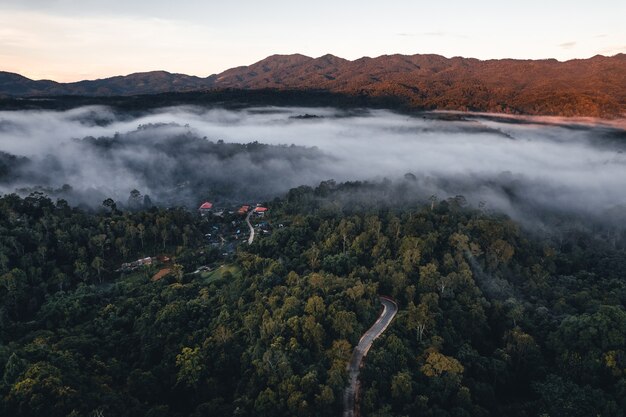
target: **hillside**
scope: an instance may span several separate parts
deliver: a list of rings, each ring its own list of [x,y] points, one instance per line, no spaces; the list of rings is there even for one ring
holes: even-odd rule
[[[15,195],[0,196],[0,365],[0,415],[19,417],[115,416],[184,417],[315,417],[340,416],[351,351],[381,311],[377,294],[392,296],[400,310],[383,335],[374,342],[360,375],[360,416],[460,417],[596,416],[625,417],[626,355],[626,236],[623,229],[604,228],[560,218],[552,234],[534,235],[507,218],[467,207],[461,197],[425,204],[407,204],[404,185],[324,182],[317,187],[298,187],[270,203],[270,212],[262,219],[265,229],[252,244],[242,243],[229,254],[206,239],[219,231],[229,240],[235,232],[231,225],[242,225],[242,215],[204,216],[178,208],[140,208],[123,211],[110,200],[98,211],[88,211],[36,194],[22,199]],[[148,257],[150,262],[123,269],[119,265]]]
[[[164,71],[152,71],[154,72],[138,73],[95,80],[88,80],[70,83],[60,83],[48,80],[34,81],[20,75],[6,72],[0,72],[0,95],[17,96],[66,95],[105,96],[151,94],[167,92],[185,92],[210,87],[213,77],[203,78],[181,74],[174,74]]]
[[[89,96],[114,96],[230,89],[241,90],[260,89],[310,91],[320,91],[375,100],[387,99],[413,109],[465,110],[541,115],[614,117],[626,115],[626,55],[621,54],[611,57],[597,56],[587,59],[562,62],[555,60],[480,60],[460,57],[448,58],[437,55],[387,55],[374,58],[365,57],[352,61],[329,55],[316,58],[295,54],[291,55],[274,55],[248,66],[233,68],[216,75],[203,78],[160,71],[64,84],[51,81],[34,81],[16,74],[0,72],[0,96],[84,95]]]
[[[561,62],[554,60],[527,61],[513,60],[494,60],[484,61],[462,58],[449,59],[435,55],[394,55],[348,61],[329,55],[314,59],[285,60],[285,56],[273,56],[250,66],[225,71],[216,78],[215,86],[240,88],[319,89],[328,91],[377,97],[392,96],[400,99],[413,108],[485,111],[537,114],[604,116],[620,114],[626,112],[626,54],[609,58],[600,55],[590,59]]]

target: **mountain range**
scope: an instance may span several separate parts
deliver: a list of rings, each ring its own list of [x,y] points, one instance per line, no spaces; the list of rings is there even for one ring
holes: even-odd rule
[[[422,110],[458,110],[540,115],[626,117],[626,53],[608,57],[599,55],[588,59],[579,59],[562,62],[553,59],[541,60],[481,60],[461,57],[447,58],[437,55],[386,55],[373,58],[365,57],[351,61],[331,55],[314,58],[298,54],[288,55],[273,55],[251,65],[233,68],[205,78],[161,71],[146,72],[108,78],[67,83],[44,80],[33,80],[14,73],[0,72],[0,96],[9,97],[80,96],[101,97],[230,90],[253,90],[311,92],[324,92],[379,101],[389,99],[406,108]]]

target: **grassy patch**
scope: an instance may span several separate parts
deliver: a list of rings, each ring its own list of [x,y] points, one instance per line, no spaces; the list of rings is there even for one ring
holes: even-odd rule
[[[215,268],[214,270],[207,272],[203,272],[201,275],[204,280],[208,283],[224,278],[225,274],[226,276],[231,275],[232,279],[236,279],[241,277],[241,272],[240,268],[236,265],[230,264],[225,264]]]
[[[118,281],[128,282],[130,283],[137,284],[142,282],[153,275],[153,274],[140,269],[132,272],[124,275],[119,278]]]

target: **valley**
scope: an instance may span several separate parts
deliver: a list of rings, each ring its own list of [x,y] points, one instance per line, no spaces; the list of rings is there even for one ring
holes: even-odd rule
[[[0,10],[0,136],[0,416],[29,417],[327,417],[561,417],[626,417],[626,53],[620,5],[581,5],[448,3],[371,5],[366,3],[248,4],[180,2],[7,2]]]

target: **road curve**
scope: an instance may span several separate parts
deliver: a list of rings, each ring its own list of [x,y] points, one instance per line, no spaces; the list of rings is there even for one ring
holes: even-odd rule
[[[358,410],[358,404],[359,384],[358,380],[360,369],[364,358],[367,354],[374,340],[380,336],[386,329],[395,316],[398,310],[397,304],[392,300],[386,297],[379,297],[384,309],[375,323],[363,335],[354,350],[350,361],[348,365],[349,380],[349,384],[344,393],[344,408],[343,417],[356,417],[359,415]]]
[[[252,214],[252,211],[249,211],[246,217],[246,222],[250,230],[250,235],[248,240],[248,244],[251,245],[253,243],[255,235],[255,231],[250,221],[250,218]]]

